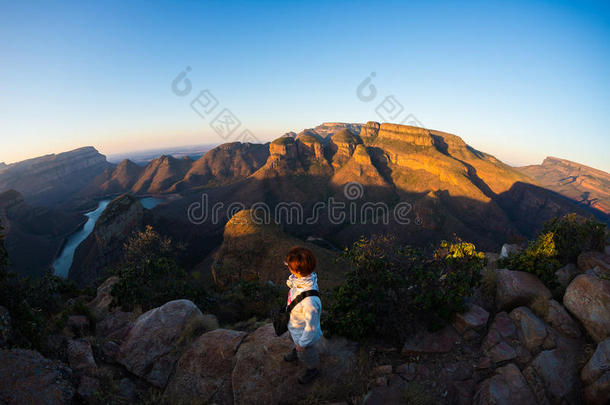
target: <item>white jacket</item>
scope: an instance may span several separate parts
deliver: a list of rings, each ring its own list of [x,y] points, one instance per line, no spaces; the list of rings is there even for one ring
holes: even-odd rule
[[[321,338],[322,334],[320,323],[320,317],[322,310],[322,304],[319,297],[311,296],[305,298],[293,308],[288,325],[288,329],[295,344],[302,347],[306,347],[314,343]],[[312,290],[318,290],[317,279],[317,275],[315,272],[306,277],[297,277],[291,274],[287,281],[287,285],[290,289],[287,304],[288,304],[303,291]]]

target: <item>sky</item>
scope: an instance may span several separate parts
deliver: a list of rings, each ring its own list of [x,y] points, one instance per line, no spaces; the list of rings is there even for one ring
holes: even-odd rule
[[[606,2],[520,1],[445,2],[271,1],[242,2],[162,1],[47,2],[0,1],[0,160],[8,163],[31,157],[92,145],[105,154],[172,146],[220,143],[242,139],[269,141],[288,131],[299,131],[327,121],[350,122],[383,121],[412,123],[460,135],[469,145],[513,165],[538,164],[547,156],[561,157],[610,172],[610,5]]]

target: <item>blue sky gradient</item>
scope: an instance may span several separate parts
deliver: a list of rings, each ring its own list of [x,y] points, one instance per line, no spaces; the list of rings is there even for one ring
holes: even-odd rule
[[[219,101],[218,109],[229,108],[247,129],[262,141],[271,140],[290,130],[299,131],[326,121],[361,122],[381,119],[374,110],[385,96],[392,95],[425,126],[457,134],[472,146],[516,165],[539,163],[547,155],[562,157],[610,172],[610,7],[608,3],[547,1],[507,2],[297,2],[60,2],[0,1],[0,132],[1,136],[0,161],[10,162],[47,153],[58,152],[89,144],[106,153],[182,145],[225,142],[209,126],[212,117],[201,118],[189,105],[201,90],[208,89]],[[171,81],[189,65],[192,93],[180,98],[171,91]],[[358,99],[355,88],[373,72],[378,95],[371,103]]]

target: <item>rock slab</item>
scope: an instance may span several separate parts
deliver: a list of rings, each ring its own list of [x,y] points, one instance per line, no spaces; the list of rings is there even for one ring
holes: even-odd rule
[[[525,306],[529,304],[538,297],[549,299],[551,298],[551,291],[534,275],[529,273],[504,269],[498,269],[496,272],[496,303],[499,310],[510,310],[519,306]]]
[[[238,348],[248,333],[222,329],[217,329],[202,335],[192,343],[179,360],[165,392],[165,397],[173,402],[188,403],[195,403],[200,400],[206,403],[229,404],[233,403],[233,395],[231,385],[231,373],[233,366],[233,358]]]
[[[0,350],[0,403],[12,405],[50,405],[71,404],[74,393],[74,389],[69,382],[71,370],[58,361],[53,361],[45,358],[39,353],[35,351],[16,349],[11,350]]]
[[[596,342],[600,342],[610,336],[610,281],[588,274],[581,274],[572,281],[566,290],[563,300],[564,305],[583,325],[589,334]]]
[[[116,360],[131,372],[145,379],[157,387],[164,388],[175,365],[185,347],[198,333],[202,332],[203,315],[194,303],[188,300],[175,300],[142,314],[136,321],[119,349]]]

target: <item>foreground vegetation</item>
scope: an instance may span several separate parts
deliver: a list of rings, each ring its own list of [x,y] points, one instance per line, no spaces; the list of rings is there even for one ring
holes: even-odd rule
[[[392,237],[376,236],[369,240],[361,238],[345,254],[352,264],[352,269],[347,275],[346,281],[336,289],[331,299],[323,329],[357,340],[371,337],[392,340],[400,340],[412,333],[422,324],[433,329],[440,327],[454,312],[463,310],[464,301],[480,283],[480,274],[486,262],[483,253],[477,251],[473,244],[457,240],[453,242],[443,242],[428,256],[423,250],[407,246],[396,246]]]
[[[606,225],[596,221],[592,218],[585,218],[576,214],[569,214],[563,217],[552,219],[545,224],[541,232],[534,240],[530,241],[524,250],[498,261],[498,266],[521,271],[533,273],[550,288],[554,290],[558,286],[555,273],[559,268],[569,263],[575,263],[580,253],[592,250],[603,251],[606,240]]]

